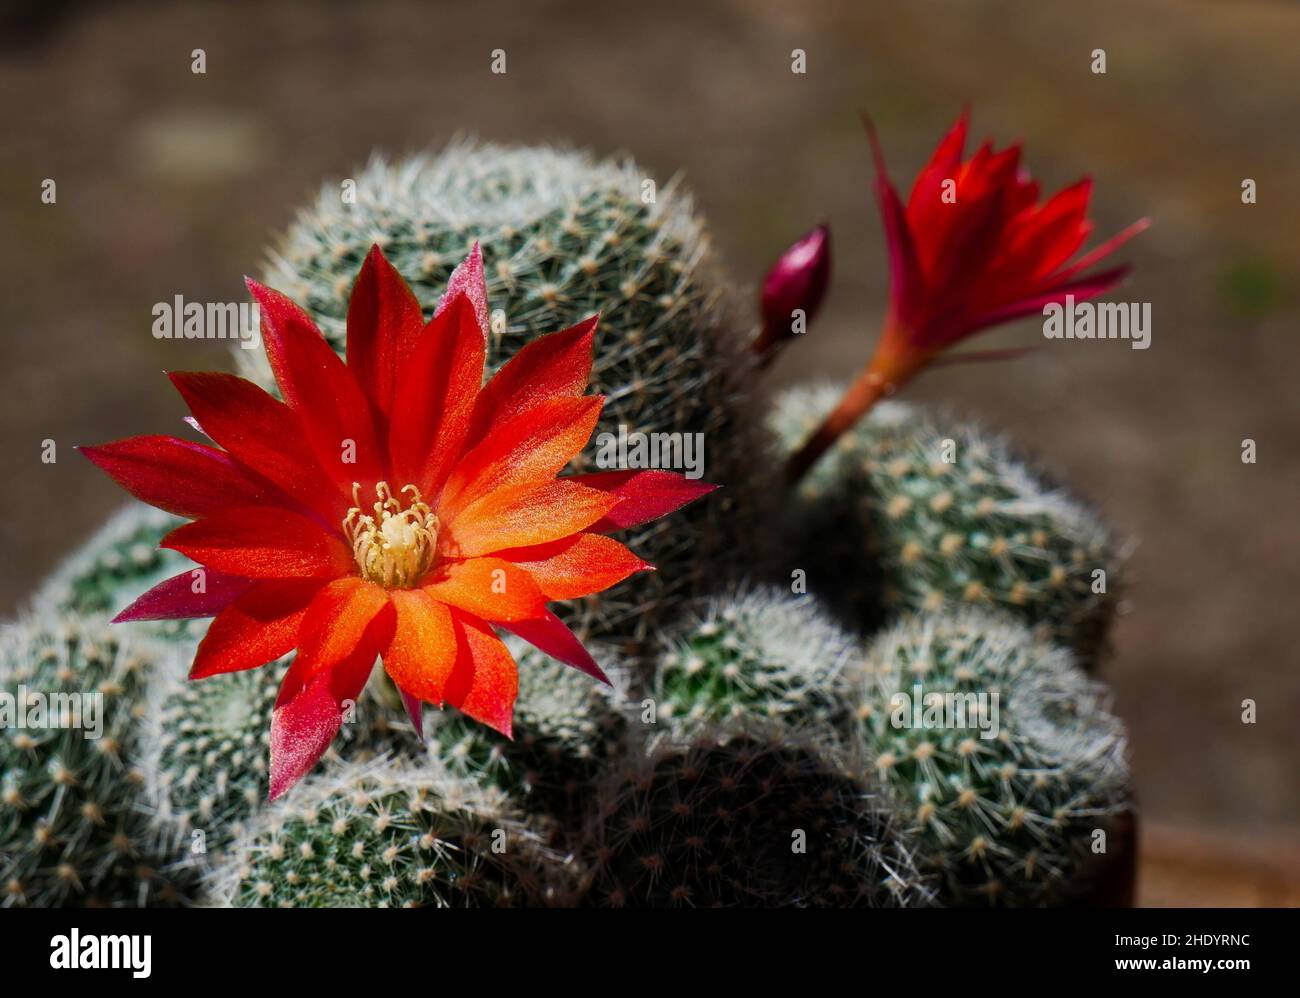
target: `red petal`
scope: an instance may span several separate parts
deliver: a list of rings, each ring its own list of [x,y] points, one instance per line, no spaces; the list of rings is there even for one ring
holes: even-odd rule
[[[592,533],[606,533],[638,526],[673,512],[717,489],[717,485],[689,479],[678,473],[662,470],[630,470],[603,472],[570,476],[564,479],[616,495],[621,501],[603,519],[586,529]]]
[[[394,480],[417,485],[426,497],[435,497],[455,461],[461,456],[475,401],[482,384],[486,344],[474,318],[472,302],[462,293],[427,324],[397,385],[389,433],[389,447]]]
[[[502,559],[489,557],[455,561],[445,561],[439,565],[433,578],[419,587],[435,600],[463,610],[489,621],[511,621],[542,616],[546,611],[544,595],[527,572]]]
[[[908,198],[906,216],[908,225],[915,230],[923,232],[936,212],[952,207],[941,200],[943,181],[957,179],[960,168],[968,131],[968,111],[964,109],[950,130],[939,143],[927,164],[918,174]]]
[[[321,587],[321,583],[296,581],[263,581],[236,599],[216,616],[199,646],[190,673],[190,679],[201,679],[214,675],[256,668],[285,654],[297,646],[300,627],[308,606]]]
[[[540,402],[556,397],[579,396],[585,391],[590,376],[594,334],[600,316],[592,316],[565,330],[542,336],[528,343],[503,366],[482,390],[476,403],[466,446],[472,447],[506,421]]]
[[[302,622],[300,651],[283,680],[272,719],[270,799],[274,799],[299,780],[325,752],[341,726],[346,706],[358,698],[369,676],[380,648],[388,645],[394,624],[387,593],[374,584],[357,579],[341,579],[319,591]]]
[[[373,640],[367,639],[349,658],[304,680],[299,671],[300,655],[284,678],[273,715],[271,728],[269,800],[274,800],[299,781],[315,764],[328,748],[341,727],[347,703],[358,699],[373,668],[377,652]]]
[[[362,643],[367,631],[389,604],[388,592],[374,583],[355,577],[335,579],[319,590],[313,599],[302,622],[299,644],[299,654],[295,664],[304,681],[318,672],[331,669],[348,658]],[[380,646],[376,646],[372,656],[377,655]]]
[[[381,413],[391,413],[399,371],[410,357],[424,326],[421,308],[413,292],[376,245],[369,252],[352,290],[347,317],[347,364]]]
[[[418,698],[399,686],[398,691],[418,738],[423,742],[424,734],[422,711],[422,701]]]
[[[913,240],[906,213],[886,170],[883,154],[874,127],[869,119],[864,119],[872,149],[876,168],[876,191],[883,222],[890,265],[891,288],[890,295],[891,306],[902,318],[907,319],[917,310],[924,288],[918,249]]]
[[[330,533],[313,521],[292,512],[271,507],[243,507],[228,510],[198,521],[180,526],[166,536],[159,546],[175,550],[208,567],[249,578],[332,578],[356,572],[352,553],[338,535]]]
[[[444,311],[457,296],[464,294],[472,306],[476,321],[484,338],[489,335],[489,318],[486,287],[481,250],[477,240],[473,246],[470,253],[454,270],[449,279],[447,289],[440,300],[434,316]]]
[[[1085,254],[1070,266],[1051,278],[1054,283],[1064,281],[1101,261],[1134,237],[1150,227],[1151,222],[1150,218],[1142,218]]]
[[[130,438],[98,446],[79,448],[82,453],[130,493],[144,502],[183,517],[194,518],[208,515],[234,505],[251,505],[275,501],[279,493],[253,478],[228,455],[206,445],[163,435],[149,435]]]
[[[312,457],[309,446],[293,411],[253,383],[231,375],[216,373],[172,373],[170,377],[207,435],[221,446],[236,460],[277,485],[331,523],[340,522],[350,504],[350,485],[346,492],[327,479]]]
[[[347,493],[354,481],[373,482],[384,478],[386,454],[379,446],[372,408],[352,373],[325,340],[306,313],[286,297],[249,279],[246,284],[260,307],[266,353],[286,402],[299,415],[303,430],[323,471]]]
[[[1056,284],[1036,295],[977,313],[963,319],[963,325],[945,338],[951,342],[978,330],[1033,314],[1041,314],[1046,304],[1063,303],[1066,295],[1073,295],[1077,301],[1087,300],[1107,292],[1125,277],[1130,268],[1126,265],[1060,284]]]
[[[156,585],[139,597],[113,619],[113,623],[135,621],[212,617],[223,610],[234,600],[256,584],[253,580],[196,566]]]
[[[518,689],[517,667],[507,648],[484,622],[452,608],[451,613],[458,646],[456,665],[446,689],[446,701],[471,717],[493,728],[508,737],[512,737],[512,712]]]
[[[448,526],[448,542],[460,558],[485,555],[504,548],[537,545],[572,535],[598,521],[620,502],[617,497],[569,480],[555,480],[544,483],[510,486],[496,490],[469,505]]]
[[[613,685],[580,641],[560,619],[549,611],[544,617],[530,620],[505,623],[501,626],[534,646],[544,653],[587,674],[608,685]]]
[[[395,611],[395,627],[391,641],[383,652],[384,668],[406,697],[413,697],[417,704],[422,701],[441,705],[444,701],[446,683],[454,668],[457,651],[457,643],[448,608],[423,590],[392,590],[390,595]],[[412,714],[413,722],[419,714]]]
[[[499,551],[496,555],[517,565],[530,574],[548,600],[568,600],[600,592],[622,581],[635,572],[653,568],[613,538],[587,533],[582,533],[546,544]]]
[[[439,500],[437,512],[444,522],[453,523],[460,510],[490,492],[507,486],[542,481],[554,477],[586,444],[599,418],[604,399],[598,395],[576,398],[556,398],[540,403],[495,428],[492,436],[470,450],[455,466]]]

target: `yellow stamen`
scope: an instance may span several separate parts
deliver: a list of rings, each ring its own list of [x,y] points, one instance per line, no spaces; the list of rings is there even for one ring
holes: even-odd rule
[[[373,515],[363,513],[359,493],[360,483],[353,483],[354,505],[343,519],[342,528],[350,543],[362,577],[388,588],[411,588],[416,586],[432,565],[436,557],[439,522],[414,485],[405,485],[399,494],[411,493],[411,503],[405,508],[393,494],[388,483],[380,481],[375,488],[378,499],[373,505]]]

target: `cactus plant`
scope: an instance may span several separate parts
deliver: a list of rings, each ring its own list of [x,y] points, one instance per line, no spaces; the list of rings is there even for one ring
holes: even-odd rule
[[[426,767],[406,768],[390,759],[383,758],[310,779],[290,798],[265,811],[252,822],[211,875],[212,894],[217,904],[251,907],[485,907],[547,904],[550,879],[542,872],[544,863],[557,867],[550,875],[564,877],[562,862],[539,844],[536,834],[509,809],[502,796],[471,781]]]
[[[627,724],[619,708],[626,695],[626,675],[622,667],[608,650],[597,648],[592,652],[615,684],[613,688],[603,686],[515,639],[506,641],[519,666],[520,687],[515,706],[513,738],[509,740],[450,709],[430,715],[429,750],[454,773],[475,778],[506,793],[525,810],[567,820],[577,815],[585,804],[595,776],[623,750]]]
[[[82,452],[130,490],[194,518],[180,548],[220,563],[233,593],[248,577],[281,576],[221,518],[230,504],[221,488],[168,497],[175,482],[212,477],[273,507],[272,522],[296,525],[301,501],[342,532],[319,565],[275,531],[275,566],[331,586],[329,598],[301,608],[296,588],[275,589],[269,616],[258,602],[187,601],[177,585],[157,597],[175,612],[234,607],[228,634],[203,643],[193,684],[182,673],[206,624],[142,621],[105,634],[107,619],[189,562],[157,544],[181,519],[132,503],[60,570],[35,601],[49,617],[8,626],[0,637],[0,688],[103,693],[105,736],[92,742],[63,727],[0,730],[0,902],[145,904],[202,900],[237,906],[755,905],[880,907],[942,903],[1066,903],[1085,890],[1099,862],[1094,845],[1120,827],[1128,802],[1124,734],[1097,685],[1074,666],[1097,658],[1119,583],[1112,539],[1091,514],[979,427],[888,401],[843,433],[872,403],[914,377],[949,344],[1004,316],[968,287],[897,281],[880,350],[841,406],[830,390],[793,390],[779,401],[769,427],[752,417],[749,382],[817,309],[830,272],[827,230],[817,230],[782,257],[761,294],[762,332],[747,352],[690,197],[676,180],[658,189],[637,165],[566,150],[456,143],[439,153],[372,162],[347,182],[326,185],[283,237],[264,277],[310,314],[253,281],[291,413],[245,385],[243,401],[268,417],[257,434],[212,394],[221,376],[177,375],[176,382],[230,458],[167,437],[119,441]],[[617,682],[611,692],[494,627],[529,638],[596,676],[600,671],[545,608],[569,594],[563,552],[543,558],[554,578],[528,599],[465,605],[449,570],[432,608],[410,588],[465,538],[454,505],[411,426],[419,407],[397,406],[397,374],[441,369],[398,360],[419,327],[403,277],[427,318],[441,302],[470,349],[457,352],[458,398],[530,343],[540,381],[580,394],[591,325],[562,359],[536,340],[600,312],[590,388],[606,397],[596,434],[666,434],[707,444],[706,478],[730,487],[675,519],[625,527],[708,490],[657,476],[604,482],[621,496],[573,532],[615,532],[660,571],[587,597],[611,549],[579,559],[592,578],[561,612]],[[374,466],[352,507],[334,508],[357,473],[305,483],[324,454],[333,468],[337,395],[303,396],[334,368],[310,321],[340,355],[351,332],[349,429],[404,428],[401,448],[361,447]],[[994,738],[959,724],[907,726],[891,699],[915,686],[996,698]],[[430,714],[427,747],[398,718],[424,701],[462,706]],[[569,470],[624,467],[597,435]],[[276,392],[265,352],[236,350],[241,371]],[[404,462],[429,481],[391,490],[380,474]],[[509,406],[489,390],[462,413],[470,422]],[[773,568],[799,594],[736,581]],[[293,648],[301,657],[253,671],[218,674]],[[294,787],[320,756],[340,717],[344,728],[322,768]],[[446,412],[422,381],[402,400]],[[1022,285],[1047,273],[1031,255],[1015,261]],[[657,716],[632,722],[632,695],[650,695]],[[800,486],[781,511],[774,468]],[[515,410],[512,459],[534,427]],[[861,637],[901,610],[905,616],[864,649]],[[393,676],[375,675],[355,702],[377,655]],[[298,670],[277,710],[277,690],[287,667]],[[346,329],[356,274],[359,305]],[[988,255],[968,254],[976,277]],[[1119,271],[1093,275],[1100,291]]]
[[[163,848],[176,856],[202,856],[225,847],[242,829],[244,821],[266,800],[268,783],[267,764],[270,721],[283,668],[277,667],[216,676],[195,683],[180,678],[157,684],[154,701],[150,706],[148,749],[144,769],[148,794]]]
[[[591,389],[608,397],[597,432],[702,434],[707,446],[725,438],[729,446],[707,450],[707,479],[733,486],[742,480],[738,434],[756,432],[741,412],[740,385],[752,362],[731,327],[723,283],[714,272],[706,234],[688,193],[676,180],[659,188],[632,161],[597,161],[583,153],[544,147],[507,147],[461,143],[434,154],[392,162],[377,157],[355,176],[355,202],[344,203],[339,184],[328,183],[285,235],[265,279],[305,306],[337,351],[344,351],[344,322],[352,281],[371,245],[377,243],[414,291],[427,315],[432,311],[453,269],[476,240],[481,245],[490,300],[496,309],[487,365],[493,370],[533,338],[600,312]],[[701,556],[735,550],[728,539],[739,536],[738,507],[731,488],[668,524],[649,524],[625,538],[635,551],[663,569],[569,609],[570,624],[585,634],[642,640],[677,602],[716,580],[717,559],[707,575]],[[236,356],[247,375],[269,387],[273,384],[264,352],[239,349]],[[589,471],[595,451],[589,452],[577,468]]]
[[[884,403],[844,436],[802,483],[791,515],[805,539],[800,551],[810,559],[810,588],[838,601],[852,619],[877,623],[884,613],[968,605],[1004,609],[1072,648],[1089,665],[1101,651],[1115,604],[1120,563],[1106,529],[1092,512],[1015,455],[1008,442],[970,423],[941,417],[910,404]],[[771,426],[785,447],[793,447],[833,404],[836,393],[830,389],[798,389],[785,393],[777,402]]]
[[[663,638],[663,652],[657,661],[653,689],[659,717],[674,726],[774,720],[802,729],[825,727],[828,731],[840,722],[842,673],[855,653],[855,639],[833,622],[810,597],[793,595],[773,588],[747,586],[725,595],[706,598],[693,606],[685,621]]]
[[[142,787],[140,722],[144,692],[151,676],[169,665],[169,648],[108,627],[105,617],[68,615],[56,619],[41,614],[5,626],[0,633],[0,688],[26,718],[26,704],[44,704],[44,717],[29,717],[30,725],[8,717],[0,729],[0,900],[6,905],[133,905],[175,903],[190,887],[161,870],[145,815],[140,808]]]
[[[857,730],[871,770],[886,788],[904,823],[916,832],[918,865],[941,878],[940,899],[950,904],[1042,905],[1067,900],[1085,887],[1092,868],[1102,861],[1093,849],[1127,805],[1126,739],[1121,722],[1109,712],[1103,688],[1078,670],[1070,652],[1040,640],[1015,619],[968,608],[954,613],[911,615],[877,637],[868,650],[856,681]]]
[[[656,739],[608,773],[599,790],[583,845],[585,902],[596,906],[891,906],[927,903],[929,889],[912,864],[907,847],[873,799],[809,741],[792,737],[789,730],[740,732],[702,727],[687,741]]]
[[[158,546],[164,535],[185,521],[138,501],[132,501],[114,514],[104,526],[84,543],[47,581],[36,597],[36,604],[51,606],[64,613],[115,615],[155,584],[193,564],[181,555]],[[132,623],[131,629],[157,635],[186,638],[192,636],[190,625],[182,620]]]

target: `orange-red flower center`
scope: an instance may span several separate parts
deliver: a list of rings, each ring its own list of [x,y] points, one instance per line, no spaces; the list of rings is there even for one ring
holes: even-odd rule
[[[418,488],[408,484],[398,491],[400,496],[410,493],[410,503],[405,506],[393,493],[387,482],[381,481],[375,486],[376,500],[372,505],[373,513],[364,513],[359,495],[360,483],[353,483],[354,503],[343,520],[342,529],[350,544],[361,576],[386,588],[410,588],[417,586],[436,560],[439,520],[423,500]]]

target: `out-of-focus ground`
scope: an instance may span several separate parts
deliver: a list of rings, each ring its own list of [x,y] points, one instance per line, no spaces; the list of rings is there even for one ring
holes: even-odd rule
[[[951,367],[929,373],[907,395],[977,415],[1032,448],[1137,543],[1108,677],[1129,728],[1144,820],[1142,900],[1151,903],[1295,903],[1300,812],[1300,583],[1297,272],[1300,268],[1300,65],[1294,57],[1300,10],[1294,3],[1130,0],[1090,3],[661,3],[651,5],[346,3],[39,5],[30,20],[5,25],[0,52],[0,230],[4,351],[0,372],[0,477],[6,483],[0,609],[13,612],[44,574],[121,500],[113,485],[70,452],[72,445],[177,426],[183,410],[160,371],[229,365],[222,346],[155,341],[149,331],[154,301],[242,301],[241,274],[259,271],[264,246],[324,177],[344,176],[372,151],[438,146],[458,132],[509,142],[567,140],[602,153],[629,150],[658,177],[684,170],[739,281],[751,283],[782,246],[824,216],[835,232],[835,281],[825,313],[768,377],[772,388],[808,376],[844,376],[865,361],[882,310],[887,279],[858,110],[873,113],[897,177],[908,178],[964,102],[972,105],[975,133],[1026,141],[1028,166],[1051,188],[1092,172],[1099,235],[1148,214],[1157,224],[1123,254],[1136,268],[1120,299],[1153,303],[1154,346],[1142,353],[1121,342],[1043,342],[1033,321],[986,337],[981,345],[1039,344],[1036,356],[1012,364]],[[39,203],[42,179],[57,180],[57,206]],[[808,74],[790,73],[791,49],[807,50]],[[507,75],[488,72],[494,48],[508,52]],[[1241,204],[1242,179],[1257,181],[1259,204]],[[1257,441],[1258,463],[1241,464],[1242,438]],[[1258,724],[1240,723],[1244,698],[1258,702]],[[192,49],[206,50],[207,75],[190,73]],[[1090,72],[1092,49],[1106,49],[1107,74]],[[41,441],[59,444],[57,464],[40,463]]]

